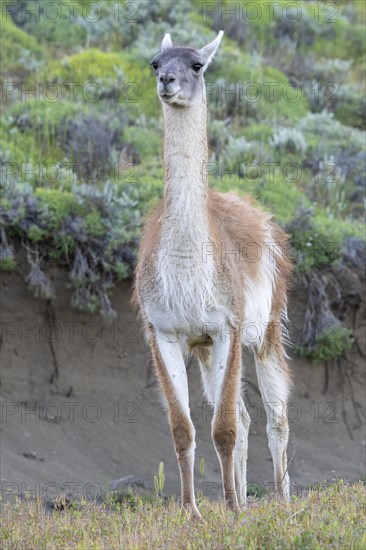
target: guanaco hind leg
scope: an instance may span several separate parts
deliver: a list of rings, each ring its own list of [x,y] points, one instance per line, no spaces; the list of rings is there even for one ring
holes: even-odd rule
[[[287,405],[291,384],[285,353],[281,340],[281,329],[280,324],[272,324],[266,334],[266,340],[260,351],[255,354],[255,358],[259,387],[267,415],[267,428],[268,442],[273,461],[275,485],[275,493],[284,500],[288,500],[290,496],[290,481],[287,469],[287,447],[289,435],[287,412]]]

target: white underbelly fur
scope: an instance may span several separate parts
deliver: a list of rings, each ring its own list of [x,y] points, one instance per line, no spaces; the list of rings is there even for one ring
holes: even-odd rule
[[[212,255],[204,260],[198,248],[173,249],[168,246],[160,249],[157,268],[158,301],[150,300],[148,296],[144,301],[144,307],[146,315],[155,328],[167,333],[184,334],[190,337],[212,332],[217,337],[226,338],[233,326],[237,326],[240,331],[242,344],[254,348],[261,348],[267,327],[271,320],[272,298],[276,275],[276,266],[275,257],[268,254],[263,254],[260,260],[261,264],[259,271],[261,275],[258,279],[254,281],[247,278],[243,281],[244,287],[244,319],[243,326],[239,326],[232,313],[217,293],[214,283],[214,265]],[[270,233],[267,241],[272,241]]]

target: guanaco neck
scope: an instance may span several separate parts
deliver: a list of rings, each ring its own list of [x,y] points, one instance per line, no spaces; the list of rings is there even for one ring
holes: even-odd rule
[[[207,200],[208,192],[207,169],[208,156],[207,137],[207,109],[205,101],[198,101],[190,107],[174,107],[163,104],[165,125],[164,140],[165,188],[164,192],[165,204],[165,213],[164,220],[165,226],[172,224],[175,228],[175,233],[179,227],[183,232],[191,234],[193,228],[203,230],[203,225],[207,225]]]
[[[216,299],[213,293],[214,260],[211,254],[207,258],[204,253],[206,244],[210,241],[208,206],[208,183],[206,174],[208,157],[206,124],[207,118],[206,102],[200,102],[190,107],[172,107],[164,104],[165,138],[164,148],[165,176],[164,211],[162,218],[162,228],[160,244],[158,252],[158,274],[161,284],[161,298],[165,308],[176,320],[180,319],[182,323],[201,323],[207,309],[216,307]]]

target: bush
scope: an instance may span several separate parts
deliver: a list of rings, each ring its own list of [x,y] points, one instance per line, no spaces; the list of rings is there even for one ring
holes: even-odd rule
[[[335,119],[333,114],[326,111],[314,114],[310,113],[297,123],[297,127],[304,135],[308,145],[304,166],[311,168],[313,175],[309,179],[313,184],[307,184],[306,189],[309,193],[310,198],[331,209],[332,214],[342,211],[342,216],[345,211],[352,212],[357,216],[361,214],[365,181],[364,166],[366,155],[364,133],[356,129],[345,126]],[[346,205],[350,205],[348,209]]]
[[[149,46],[155,48],[158,42],[166,31],[167,25],[171,30],[183,14],[189,10],[191,4],[186,0],[181,0],[178,4],[170,0],[150,2],[143,2],[126,4],[120,0],[113,3],[113,10],[110,1],[102,0],[95,6],[90,6],[88,19],[78,16],[77,23],[86,31],[85,47],[95,46],[108,49],[122,49],[136,41],[145,54]],[[163,32],[156,36],[156,30],[160,28],[161,23],[164,27]],[[144,28],[144,33],[140,33],[142,24]],[[120,31],[123,24],[123,32]],[[179,28],[183,27],[182,23]]]
[[[282,6],[275,5],[274,14],[273,32],[275,37],[282,41],[289,41],[295,44],[298,49],[302,50],[313,45],[317,38],[322,32],[321,27],[316,23],[311,15],[305,8],[305,4],[302,2],[301,9],[301,17],[298,17],[298,11],[296,6],[288,6],[284,13]]]
[[[15,254],[14,247],[8,244],[7,240],[5,238],[5,234],[3,231],[0,244],[0,271],[13,271],[16,266]]]
[[[245,173],[241,174],[240,171],[235,174],[225,172],[216,174],[210,178],[210,182],[213,187],[221,191],[235,191],[240,194],[247,193],[258,202],[261,207],[272,213],[277,222],[284,226],[288,224],[293,220],[296,210],[298,204],[305,199],[303,192],[298,188],[297,184],[291,183],[284,178],[279,169],[274,170],[272,174],[259,164],[257,168],[253,162],[252,166],[241,166]],[[236,167],[230,166],[227,168],[231,170]]]
[[[329,213],[332,217],[337,216],[342,217],[349,213],[349,201],[346,200],[346,194],[345,175],[339,165],[337,165],[333,156],[327,158],[326,156],[319,164],[317,171],[314,178],[313,195],[314,199],[319,206],[324,208],[325,212]]]
[[[226,165],[228,170],[236,169],[238,176],[243,177],[246,173],[246,165],[254,163],[257,164],[261,164],[261,160],[263,160],[263,151],[259,148],[257,143],[253,142],[248,142],[244,136],[236,138],[229,135],[227,143],[224,148],[220,160]]]
[[[63,122],[68,119],[73,119],[81,112],[85,112],[84,106],[62,101],[53,103],[43,100],[41,101],[28,101],[24,103],[17,103],[8,110],[7,125],[7,133],[11,140],[6,140],[10,146],[9,151],[19,157],[20,164],[29,162],[29,167],[38,162],[44,167],[48,161],[53,165],[64,160],[64,156],[59,146],[62,139],[60,131],[63,127]],[[35,180],[40,184],[40,179],[36,168]],[[11,161],[17,162],[18,158],[10,158]]]
[[[313,346],[298,346],[296,349],[297,353],[302,357],[306,357],[317,362],[322,362],[331,360],[342,355],[352,347],[353,341],[352,331],[340,326],[335,326],[322,332],[315,338]]]
[[[326,23],[324,23],[324,31],[314,45],[314,51],[318,55],[323,57],[345,59],[345,60],[352,59],[362,61],[365,51],[365,40],[364,25],[360,23],[358,24],[350,24],[345,17],[337,16],[337,24],[328,25],[328,31],[326,28]]]
[[[336,280],[329,269],[318,270],[314,268],[304,279],[307,291],[307,303],[303,329],[299,343],[297,347],[297,352],[302,356],[318,361],[328,361],[342,355],[351,348],[353,341],[352,332],[344,327],[341,322],[335,315],[332,310],[332,306],[328,292],[328,285],[340,295],[340,288]]]
[[[364,137],[363,133],[355,129],[345,126],[334,118],[334,114],[325,110],[320,113],[309,113],[297,123],[297,128],[307,134],[318,135],[332,142],[333,141],[344,143],[350,140],[361,148],[364,144]]]
[[[296,209],[291,221],[287,223],[286,230],[291,234],[291,243],[294,248],[295,261],[298,272],[305,274],[309,273],[314,269],[321,269],[327,266],[331,266],[341,259],[344,239],[356,235],[362,238],[362,225],[357,226],[354,221],[340,220],[330,216],[322,209],[315,209],[314,205],[311,208],[303,206]]]
[[[120,136],[123,128],[116,128],[108,117],[98,116],[89,113],[88,115],[78,116],[73,119],[68,118],[63,120],[58,129],[58,138],[60,145],[74,165],[76,172],[79,176],[88,180],[96,181],[101,180],[110,169],[114,160],[113,155],[115,148],[122,146]]]
[[[244,136],[250,141],[257,141],[263,143],[269,142],[269,138],[272,137],[273,131],[272,126],[263,124],[253,124],[243,129]]]
[[[290,153],[299,153],[303,158],[306,151],[307,145],[305,139],[303,135],[300,131],[295,128],[279,127],[273,131],[273,135],[270,143],[274,148],[279,150],[283,150]]]
[[[348,81],[350,74],[350,69],[352,64],[352,60],[336,59],[337,58],[329,59],[323,58],[316,61],[312,64],[313,77],[318,80],[326,83],[333,82],[340,84]]]
[[[79,205],[75,197],[71,192],[54,189],[45,189],[39,188],[34,191],[34,196],[38,199],[39,213],[41,224],[50,233],[60,230],[63,224],[67,218],[76,216],[82,214],[82,210]]]
[[[122,66],[122,58],[120,54],[116,53],[107,53],[96,48],[92,48],[70,56],[65,58],[60,62],[51,62],[44,72],[43,77],[49,81],[57,82],[63,85],[68,82],[72,82],[77,85],[75,88],[77,98],[93,103],[104,97],[118,98],[118,89],[117,85],[121,85],[127,81]]]
[[[28,101],[23,103],[19,103],[15,105],[9,110],[7,119],[8,123],[11,127],[15,127],[24,132],[31,132],[33,136],[44,141],[55,139],[61,124],[65,119],[72,119],[81,111],[85,111],[85,107],[65,101],[51,102],[43,100],[41,101]]]
[[[42,48],[38,45],[35,39],[27,33],[16,27],[12,21],[9,19],[1,23],[1,36],[0,63],[2,74],[2,79],[6,75],[12,74],[15,79],[19,79],[23,78],[32,71],[39,69],[43,63],[44,56]]]
[[[66,4],[61,5],[61,9],[57,11],[50,6],[49,0],[36,0],[32,2],[32,7],[27,6],[27,0],[17,0],[13,3],[15,8],[13,18],[14,22],[26,32],[35,37],[36,41],[57,48],[63,48],[70,49],[84,45],[86,33],[84,29],[79,25],[77,17],[81,12],[80,7],[74,1],[71,13],[68,10]]]
[[[223,119],[231,117],[242,125],[255,122],[265,124],[269,121],[296,121],[307,113],[307,101],[301,94],[298,89],[295,90],[284,74],[278,70],[266,64],[261,56],[249,56],[235,50],[227,48],[215,62],[208,79],[208,99],[211,104],[209,108],[214,110],[214,116]]]
[[[8,244],[10,240],[20,241],[27,251],[27,258],[30,268],[26,280],[37,297],[51,298],[53,290],[45,270],[49,261],[63,262],[70,267],[70,281],[73,289],[72,306],[91,312],[99,311],[106,317],[113,317],[114,313],[109,299],[108,293],[114,282],[130,276],[134,265],[140,221],[140,212],[137,207],[137,191],[119,190],[114,184],[106,183],[102,192],[84,184],[74,187],[72,193],[46,189],[38,189],[34,192],[30,185],[7,181],[2,195],[0,215],[2,255],[2,267],[9,268],[13,256]]]
[[[126,142],[130,143],[136,152],[139,162],[145,164],[148,160],[161,155],[163,138],[158,134],[161,134],[161,130],[157,128],[147,128],[140,126],[129,126],[124,128],[124,138]]]
[[[354,127],[364,131],[366,130],[366,101],[364,91],[361,85],[353,84],[343,84],[340,88],[337,94],[337,102],[333,108],[336,117],[342,124]]]
[[[65,88],[64,92],[67,98],[70,94],[70,88],[66,83],[74,82],[74,95],[76,100],[91,104],[94,110],[102,108],[106,105],[99,106],[104,100],[109,100],[110,104],[124,107],[132,120],[143,115],[156,118],[160,113],[160,105],[156,94],[154,77],[149,63],[150,57],[143,57],[135,48],[132,52],[116,53],[107,53],[95,48],[93,48],[68,57],[61,62],[51,62],[43,73],[43,78],[49,81],[56,82]]]

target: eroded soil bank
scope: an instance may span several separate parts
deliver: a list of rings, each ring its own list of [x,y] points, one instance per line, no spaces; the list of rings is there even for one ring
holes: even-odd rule
[[[166,478],[164,490],[167,494],[179,493],[178,469],[168,426],[150,361],[150,354],[130,305],[131,287],[129,283],[121,284],[113,290],[113,303],[119,318],[110,326],[104,325],[98,317],[73,311],[70,307],[70,292],[64,270],[55,267],[51,273],[57,296],[50,304],[35,298],[27,290],[22,272],[1,274],[2,336],[1,344],[2,394],[1,480],[3,493],[28,492],[47,497],[64,490],[74,497],[105,489],[111,481],[131,475],[141,479],[145,486],[153,489],[153,477],[163,460]],[[292,354],[291,366],[294,377],[294,390],[289,411],[291,432],[289,448],[290,472],[295,491],[314,482],[338,477],[355,480],[365,476],[364,463],[365,441],[364,435],[365,377],[363,365],[365,304],[363,298],[354,305],[350,296],[343,315],[348,324],[356,328],[358,346],[347,360],[329,365],[311,363]],[[219,466],[210,436],[211,413],[202,396],[198,367],[193,361],[188,370],[192,416],[197,432],[196,487],[212,497],[220,496]],[[248,481],[268,490],[272,481],[272,465],[265,432],[265,412],[260,399],[251,354],[244,352],[246,401],[252,420],[249,441]],[[306,297],[302,284],[299,280],[292,289],[290,305],[290,322],[298,327],[303,321]],[[359,292],[359,281],[352,280],[352,272],[338,277],[347,295],[347,285]],[[200,472],[200,460],[204,456],[204,477]]]

